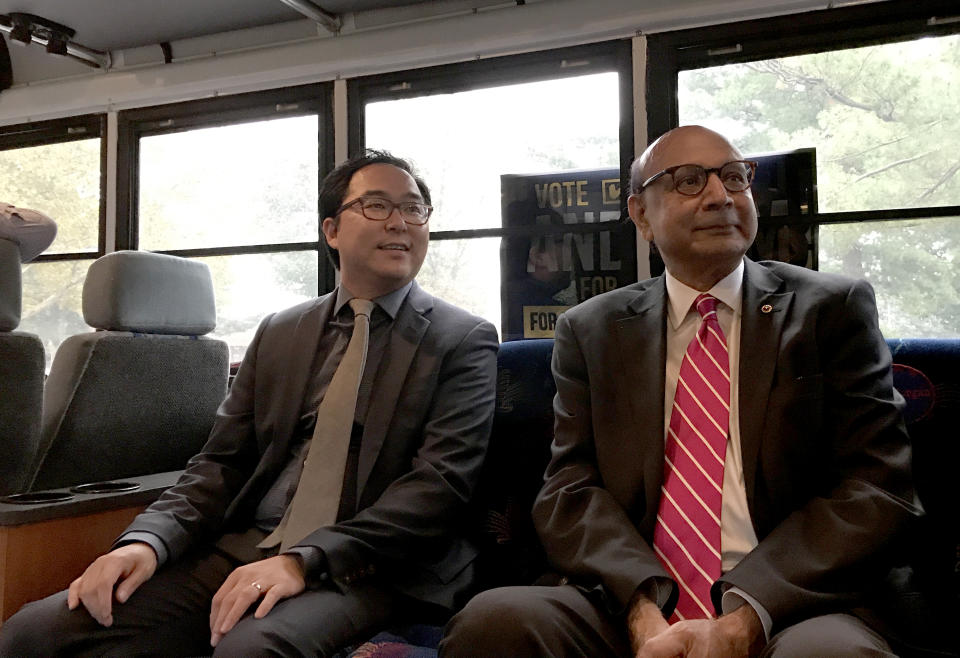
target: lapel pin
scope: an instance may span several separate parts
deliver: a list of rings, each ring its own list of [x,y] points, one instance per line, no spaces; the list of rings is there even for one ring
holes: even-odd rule
[[[765,314],[771,313],[773,309],[772,305],[768,304],[764,304],[761,308],[761,312]]]

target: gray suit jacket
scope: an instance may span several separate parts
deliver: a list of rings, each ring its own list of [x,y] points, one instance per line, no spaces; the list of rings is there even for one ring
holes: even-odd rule
[[[891,357],[879,331],[872,289],[863,282],[774,262],[754,263],[747,259],[743,285],[739,388],[741,440],[747,501],[759,545],[715,584],[712,593],[716,608],[726,585],[737,586],[757,599],[771,615],[775,631],[816,614],[857,608],[894,563],[889,550],[905,526],[921,512],[911,483],[909,442],[900,414],[902,400],[892,387]],[[613,613],[622,611],[641,583],[651,577],[668,577],[651,548],[663,474],[667,287],[661,277],[598,296],[565,313],[557,324],[553,365],[558,391],[555,400],[556,432],[545,484],[535,504],[534,519],[552,565],[582,584],[601,588]]]
[[[424,292],[414,283],[396,318],[394,329],[374,380],[363,436],[357,475],[358,515],[335,525],[318,529],[298,544],[318,548],[325,554],[332,583],[341,588],[377,572],[412,597],[450,607],[470,582],[476,549],[463,538],[458,526],[484,460],[493,413],[495,395],[497,334],[491,324]],[[215,541],[222,533],[250,528],[257,505],[290,458],[290,445],[322,328],[332,313],[336,296],[332,293],[264,318],[248,350],[228,396],[219,409],[213,430],[201,453],[192,458],[181,480],[132,522],[126,532],[147,531],[161,537],[174,560],[192,547]]]

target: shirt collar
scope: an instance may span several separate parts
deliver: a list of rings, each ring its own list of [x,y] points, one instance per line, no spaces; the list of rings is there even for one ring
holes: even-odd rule
[[[665,271],[665,280],[669,302],[668,315],[673,329],[677,329],[686,316],[696,298],[701,292],[690,287],[676,279],[670,272]],[[715,297],[738,314],[742,303],[742,288],[744,268],[742,259],[736,269],[718,282],[707,292]]]
[[[404,286],[372,300],[379,307],[393,320],[396,316],[412,285],[412,280]],[[334,315],[338,314],[342,308],[346,304],[355,297],[345,286],[340,285],[338,289],[334,311]]]

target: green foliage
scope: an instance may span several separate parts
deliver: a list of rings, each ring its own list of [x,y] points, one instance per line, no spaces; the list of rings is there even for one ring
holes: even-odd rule
[[[948,36],[711,68],[680,74],[680,122],[705,124],[730,136],[745,154],[816,146],[819,207],[821,212],[851,212],[884,209],[960,205],[960,85],[960,36]],[[960,282],[955,265],[960,249],[960,217],[822,226],[820,232],[819,268],[839,272],[867,279],[876,288],[883,331],[890,336],[956,336],[960,331]]]
[[[100,139],[88,139],[77,141],[0,151],[0,180],[3,184],[0,200],[17,206],[39,210],[53,218],[58,223],[58,236],[47,253],[96,251],[98,239],[100,190]]]
[[[100,139],[87,139],[77,141],[0,151],[0,179],[3,183],[0,199],[18,206],[39,210],[57,221],[58,235],[46,253],[95,252],[98,246],[100,191]],[[80,300],[83,280],[91,260],[31,263],[23,267],[23,310],[20,329],[38,334],[43,340],[48,363],[60,342],[68,335],[89,330],[82,317]]]
[[[140,247],[155,250],[317,241],[317,116],[305,116],[147,137],[141,142]],[[0,178],[4,183],[1,200],[49,213],[58,223],[58,237],[48,253],[96,251],[99,229],[100,179],[100,139],[95,139],[17,149],[0,152]],[[317,253],[308,251],[204,259],[210,267],[218,303],[217,335],[229,341],[235,358],[240,358],[262,315],[317,294]],[[85,260],[31,263],[25,266],[22,329],[42,336],[49,361],[61,341],[69,335],[91,330],[81,318],[81,287],[91,260]]]

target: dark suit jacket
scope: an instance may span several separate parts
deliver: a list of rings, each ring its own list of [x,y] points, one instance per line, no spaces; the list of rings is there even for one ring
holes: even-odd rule
[[[893,566],[890,552],[900,531],[920,512],[910,477],[911,452],[900,413],[902,400],[892,387],[891,356],[880,334],[872,289],[864,282],[772,262],[747,262],[744,273],[739,379],[741,440],[747,501],[759,545],[715,584],[712,593],[716,608],[727,583],[755,597],[773,617],[773,632],[807,617],[861,606],[866,593]],[[555,438],[545,484],[534,506],[534,519],[552,565],[578,582],[600,587],[613,613],[622,611],[643,580],[667,576],[651,548],[663,474],[667,292],[662,276],[602,295],[566,312],[557,324],[553,368],[557,385]]]
[[[377,572],[411,596],[449,607],[469,583],[475,550],[458,532],[458,524],[476,482],[485,455],[495,400],[497,336],[492,324],[429,295],[414,283],[396,318],[390,341],[376,373],[363,434],[357,474],[358,513],[353,518],[316,530],[298,545],[318,547],[325,554],[331,580],[340,588]],[[132,522],[127,531],[148,531],[161,537],[174,560],[192,547],[216,540],[222,533],[249,529],[257,505],[290,458],[290,447],[321,331],[333,310],[336,296],[332,293],[264,318],[248,350],[228,396],[219,409],[214,427],[203,451],[192,459],[180,481]]]

